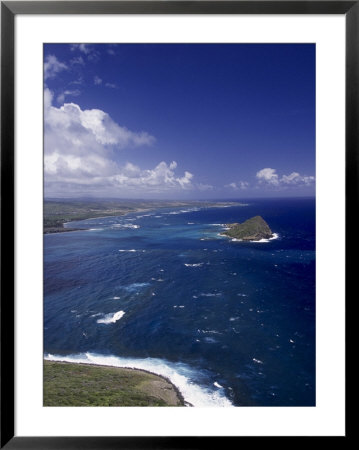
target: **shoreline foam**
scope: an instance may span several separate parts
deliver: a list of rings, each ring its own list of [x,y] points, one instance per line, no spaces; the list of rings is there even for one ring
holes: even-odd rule
[[[199,372],[191,368],[187,364],[181,363],[172,363],[168,361],[156,358],[146,358],[142,359],[136,358],[129,358],[95,354],[87,352],[65,356],[49,354],[44,354],[44,359],[54,361],[84,364],[92,364],[102,366],[108,366],[126,368],[147,371],[155,375],[161,376],[166,379],[178,389],[182,396],[185,402],[195,407],[229,407],[233,405],[229,399],[224,395],[224,389],[218,389],[212,390],[212,386],[205,387],[194,383],[192,380]]]

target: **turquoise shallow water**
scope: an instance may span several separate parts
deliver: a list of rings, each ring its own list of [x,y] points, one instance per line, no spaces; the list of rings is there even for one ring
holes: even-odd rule
[[[142,367],[169,376],[184,393],[188,401],[198,406],[315,406],[315,199],[277,199],[273,200],[248,200],[248,205],[223,208],[184,208],[164,209],[118,217],[92,219],[70,224],[85,230],[44,236],[44,352],[49,357],[106,364]],[[219,235],[225,223],[242,221],[255,215],[262,215],[279,238],[264,243],[234,242]]]

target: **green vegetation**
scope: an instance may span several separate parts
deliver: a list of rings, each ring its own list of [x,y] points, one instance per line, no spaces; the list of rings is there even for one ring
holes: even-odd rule
[[[258,240],[271,238],[273,236],[272,232],[270,228],[264,219],[260,216],[256,216],[250,219],[249,219],[242,223],[235,223],[225,225],[230,228],[222,234],[233,238],[244,240],[252,240],[256,241]]]
[[[44,217],[43,221],[44,227],[44,233],[51,233],[77,230],[74,228],[64,228],[63,224],[67,222],[83,220],[90,218],[104,217],[109,216],[118,216],[133,212],[146,211],[161,208],[184,207],[216,207],[240,204],[233,202],[199,202],[192,201],[188,202],[176,201],[149,201],[101,200],[90,200],[86,201],[78,200],[44,200]]]
[[[184,406],[183,398],[174,386],[164,378],[144,371],[103,366],[55,362],[44,360],[44,382],[43,386],[44,398],[43,402],[44,406]]]

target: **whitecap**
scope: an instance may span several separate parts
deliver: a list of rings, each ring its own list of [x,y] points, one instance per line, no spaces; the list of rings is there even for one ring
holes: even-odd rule
[[[253,362],[254,362],[258,364],[262,364],[264,363],[260,360],[255,358],[252,358]]]
[[[219,342],[215,339],[211,337],[205,337],[204,340],[206,343],[210,343],[210,344]]]
[[[205,263],[201,262],[203,263],[197,263],[193,264],[185,263],[183,264],[187,267],[199,267],[203,265]]]
[[[222,293],[200,293],[199,296],[204,297],[217,297],[222,296]]]
[[[124,316],[125,312],[123,311],[118,311],[118,312],[106,314],[102,319],[98,319],[97,322],[97,323],[104,324],[109,324],[114,323],[121,319]]]
[[[136,229],[140,228],[140,226],[136,224],[128,223],[130,224],[116,224],[111,227],[114,228],[121,228],[119,229],[123,228],[128,229],[126,228],[132,229]]]
[[[200,333],[209,334],[222,334],[222,333],[216,330],[200,330],[199,328],[198,332]]]
[[[182,363],[173,363],[166,360],[155,358],[146,358],[142,359],[136,358],[128,358],[96,354],[87,352],[87,353],[74,354],[66,356],[47,354],[44,355],[45,360],[102,365],[107,366],[123,367],[146,370],[165,377],[169,379],[179,390],[186,401],[196,407],[230,407],[234,405],[231,402],[225,395],[223,390],[214,389],[212,384],[207,386],[196,384],[196,380],[201,378],[203,375],[200,371],[192,368],[186,364]]]
[[[150,285],[150,283],[142,282],[144,283],[133,283],[129,285],[124,287],[125,290],[129,292],[132,292],[142,288],[146,287]]]

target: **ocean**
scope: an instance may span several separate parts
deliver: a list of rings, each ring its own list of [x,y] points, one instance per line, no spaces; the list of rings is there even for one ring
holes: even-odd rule
[[[243,406],[315,406],[315,200],[307,198],[239,200],[244,206],[202,208],[194,207],[165,208],[115,217],[90,219],[67,224],[84,230],[44,235],[44,356],[48,359],[141,368],[168,377],[181,391],[186,401],[194,406],[236,407]],[[234,241],[220,235],[225,223],[240,222],[260,214],[268,223],[277,238],[261,242]]]

